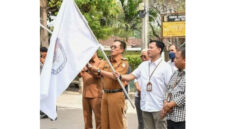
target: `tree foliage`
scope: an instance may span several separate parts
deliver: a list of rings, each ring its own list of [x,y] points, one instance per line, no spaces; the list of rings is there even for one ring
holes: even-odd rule
[[[115,29],[117,29],[112,26],[113,24],[113,20],[117,18],[122,12],[122,10],[123,9],[119,8],[119,2],[115,0],[75,0],[76,3],[82,13],[85,17],[88,22],[89,25],[96,37],[99,38],[103,39],[109,37],[107,36],[112,35]],[[49,8],[48,13],[48,20],[51,21],[51,16],[56,16],[58,12],[62,2],[62,0],[48,0],[48,4]]]
[[[103,39],[109,37],[107,36],[113,35],[114,32],[116,28],[114,25],[116,20],[122,12],[121,8],[119,8],[120,4],[118,1],[114,0],[75,0],[81,11],[87,20],[96,37],[99,38]]]
[[[126,38],[131,37],[136,37],[141,38],[141,18],[138,17],[138,11],[137,9],[139,4],[143,0],[74,0],[78,6],[80,10],[87,20],[90,27],[95,35],[99,39],[104,39],[112,35]],[[153,1],[149,11],[149,16],[150,30],[151,37],[153,36],[159,38],[160,36],[160,31],[161,23],[160,14],[171,12],[185,12],[185,0],[151,0]],[[58,12],[62,2],[62,0],[48,0],[48,21],[52,21],[51,16],[56,16]]]
[[[141,0],[131,0],[123,1],[125,0],[120,0],[121,5],[123,12],[120,16],[120,19],[118,21],[118,26],[117,33],[114,34],[117,35],[121,37],[126,37],[124,38],[128,39],[128,37],[132,37],[137,36],[135,37],[140,37],[141,29],[141,20],[138,16],[138,12],[137,8],[139,4],[140,2],[141,4]],[[139,35],[135,35],[138,33],[139,33]]]
[[[54,20],[50,17],[52,16],[56,16],[58,13],[60,7],[62,3],[62,0],[47,0],[48,2],[48,20],[50,21]]]

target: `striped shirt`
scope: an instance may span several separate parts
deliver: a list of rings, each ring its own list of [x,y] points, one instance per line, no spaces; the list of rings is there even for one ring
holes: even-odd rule
[[[167,115],[167,120],[171,120],[175,122],[180,122],[185,121],[185,88],[186,84],[185,77],[185,70],[181,71],[178,71],[177,69],[173,75],[168,85],[167,86],[167,91],[165,95],[164,99],[168,101],[173,101],[175,102],[177,106],[174,107],[172,112]],[[171,97],[168,97],[169,96]]]

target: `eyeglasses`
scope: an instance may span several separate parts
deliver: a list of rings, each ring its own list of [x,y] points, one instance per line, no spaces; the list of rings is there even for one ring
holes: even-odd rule
[[[114,49],[119,48],[117,46],[113,45],[109,47],[112,49]]]

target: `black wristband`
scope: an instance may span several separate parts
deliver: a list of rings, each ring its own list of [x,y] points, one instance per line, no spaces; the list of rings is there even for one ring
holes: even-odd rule
[[[120,73],[119,79],[122,80],[122,75]]]
[[[101,74],[101,70],[99,69],[97,71],[99,77]]]

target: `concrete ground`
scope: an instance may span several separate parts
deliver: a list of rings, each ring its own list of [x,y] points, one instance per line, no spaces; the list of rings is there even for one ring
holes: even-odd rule
[[[58,112],[58,117],[56,121],[52,121],[49,119],[41,119],[40,122],[40,129],[84,129],[84,125],[82,107],[82,95],[77,92],[73,91],[66,91],[58,98],[57,102]],[[137,129],[138,123],[137,125],[137,120],[136,109],[133,109],[129,102],[128,107],[127,115],[128,121],[128,129]],[[93,125],[95,125],[94,122],[93,120]],[[133,98],[132,101],[134,102]]]

